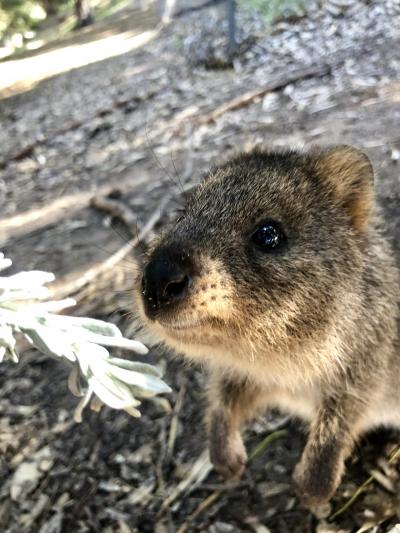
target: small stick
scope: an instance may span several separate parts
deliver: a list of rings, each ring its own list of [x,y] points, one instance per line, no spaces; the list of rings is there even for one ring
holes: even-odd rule
[[[186,391],[186,381],[184,381],[181,386],[178,395],[171,420],[168,441],[167,453],[166,454],[169,459],[172,457],[175,445],[177,434],[178,428],[179,416],[183,403],[184,398]]]
[[[295,69],[290,73],[282,76],[274,80],[262,87],[253,91],[249,91],[222,104],[213,110],[204,114],[203,111],[194,106],[185,109],[179,113],[170,121],[160,127],[152,137],[155,138],[169,131],[171,135],[177,133],[181,133],[183,125],[190,121],[193,127],[200,125],[209,124],[227,112],[236,110],[249,105],[253,103],[255,99],[260,98],[271,92],[278,91],[293,83],[306,79],[314,77],[321,77],[330,73],[333,68],[327,64],[307,68]],[[137,138],[134,144],[135,149],[149,140],[147,135],[145,139],[143,136]]]
[[[353,504],[364,491],[374,480],[374,476],[372,475],[358,487],[353,494],[345,504],[329,517],[329,521],[333,521],[336,518],[341,515],[350,508]],[[400,457],[400,444],[392,453],[388,461],[389,464],[394,464]]]
[[[54,200],[40,207],[29,210],[19,214],[0,219],[0,242],[6,242],[13,238],[17,238],[43,229],[49,226],[57,224],[63,219],[70,217],[75,213],[89,206],[93,195],[93,191],[83,191],[78,193],[70,194]],[[115,190],[115,186],[100,187],[97,192],[97,196],[107,196]],[[136,179],[134,186],[135,188],[146,182],[146,177]],[[129,182],[126,180],[119,184],[119,189],[126,190]],[[130,185],[130,190],[132,189],[132,185]]]
[[[190,523],[194,520],[205,510],[209,507],[216,501],[217,501],[222,494],[222,491],[217,490],[211,494],[204,500],[202,501],[193,513],[189,516],[187,521],[178,529],[177,533],[185,533]]]
[[[104,261],[98,263],[85,271],[79,276],[71,280],[67,279],[59,283],[52,289],[50,299],[62,299],[69,295],[73,295],[95,280],[109,271],[130,254],[135,247],[152,231],[154,227],[161,218],[167,205],[170,200],[170,196],[165,196],[161,201],[157,210],[155,210],[141,230],[138,235],[130,240],[118,250]]]
[[[212,111],[200,117],[196,117],[199,124],[207,124],[215,120],[228,111],[234,111],[250,104],[257,98],[264,97],[267,93],[280,90],[293,83],[312,77],[321,77],[330,73],[331,69],[329,65],[325,64],[321,66],[295,70],[287,75],[272,81],[261,88],[247,92],[221,105]]]
[[[189,525],[205,510],[218,500],[223,493],[223,490],[216,490],[205,499],[199,505],[191,515],[187,519],[178,530],[178,533],[185,533]],[[283,429],[275,431],[266,436],[252,451],[249,455],[248,464],[257,456],[261,453],[274,441],[287,435],[288,431]]]
[[[100,210],[105,211],[110,214],[114,217],[119,218],[127,227],[131,235],[134,236],[137,232],[137,220],[135,215],[129,206],[125,205],[122,201],[101,196],[95,196],[90,200],[90,205]]]

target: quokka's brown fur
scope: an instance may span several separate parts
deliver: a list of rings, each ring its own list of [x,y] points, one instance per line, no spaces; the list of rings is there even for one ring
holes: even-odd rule
[[[156,341],[164,343],[189,358],[206,362],[210,372],[209,403],[207,421],[211,459],[218,471],[228,478],[240,476],[246,463],[246,453],[240,434],[242,425],[267,408],[277,408],[310,422],[308,442],[293,475],[298,492],[306,505],[322,504],[332,496],[341,480],[345,462],[361,433],[378,426],[400,427],[399,271],[395,255],[384,233],[381,216],[374,200],[373,171],[368,158],[358,150],[344,145],[323,150],[272,152],[257,151],[240,156],[211,172],[193,195],[182,218],[154,243],[149,253],[143,281],[141,275],[137,288],[140,313],[144,327]],[[179,285],[172,287],[180,298],[153,303],[145,278],[152,267],[152,282],[164,274],[161,265],[170,262],[184,265],[191,273],[183,294]],[[264,220],[278,221],[287,239],[285,245],[273,253],[264,253],[254,246],[252,235]]]

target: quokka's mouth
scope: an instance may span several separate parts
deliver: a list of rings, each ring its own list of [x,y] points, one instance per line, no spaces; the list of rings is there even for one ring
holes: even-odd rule
[[[188,330],[200,327],[200,326],[204,325],[204,321],[196,320],[198,321],[183,321],[169,322],[162,320],[155,321],[165,329],[167,330],[182,331]]]

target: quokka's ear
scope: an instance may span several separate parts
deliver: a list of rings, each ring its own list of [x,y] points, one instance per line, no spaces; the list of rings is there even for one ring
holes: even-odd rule
[[[340,145],[326,149],[320,153],[317,159],[317,171],[330,185],[330,187],[336,199],[345,209],[349,215],[356,230],[361,232],[366,228],[369,218],[374,206],[374,200],[373,169],[370,161],[366,155],[358,149],[345,145]]]

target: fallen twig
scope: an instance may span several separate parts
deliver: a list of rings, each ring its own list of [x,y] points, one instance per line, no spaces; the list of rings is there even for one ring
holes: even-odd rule
[[[96,280],[114,267],[131,253],[134,248],[143,240],[144,240],[161,218],[167,205],[171,199],[170,196],[165,196],[161,201],[156,211],[155,210],[146,223],[139,232],[138,235],[130,240],[118,250],[104,261],[98,263],[85,271],[80,275],[71,279],[65,279],[56,286],[51,293],[51,299],[62,299],[68,295],[74,295],[90,283]]]
[[[255,99],[263,97],[268,93],[283,89],[287,86],[298,81],[313,77],[321,77],[331,73],[331,67],[325,63],[324,65],[320,66],[294,70],[293,72],[272,81],[261,88],[251,91],[245,93],[221,105],[212,111],[197,119],[200,124],[206,124],[215,120],[225,113],[239,109],[252,103]]]
[[[170,428],[168,438],[168,444],[166,454],[168,458],[172,457],[173,453],[178,430],[179,415],[182,408],[184,398],[186,391],[186,381],[184,381],[181,386],[179,391],[173,413],[170,424]]]
[[[3,243],[13,238],[17,238],[40,230],[51,225],[55,224],[64,218],[70,217],[75,213],[88,206],[93,198],[93,191],[85,191],[65,196],[41,207],[6,218],[0,219],[0,243]],[[103,197],[107,196],[115,189],[115,185],[111,186],[102,187],[97,190],[97,197]],[[135,179],[134,186],[136,187],[147,181],[147,177]],[[128,186],[128,181],[118,185],[119,190],[124,191]],[[129,178],[129,188],[132,190],[131,178]]]
[[[178,529],[177,533],[185,533],[190,523],[194,520],[205,510],[210,507],[213,503],[217,501],[222,494],[222,491],[217,490],[209,495],[206,499],[202,501],[192,514],[191,514],[186,522]]]
[[[70,195],[57,199],[48,205],[0,220],[0,242],[5,242],[8,240],[37,231],[45,227],[53,224],[64,217],[73,214],[88,205],[93,193],[91,192],[82,192]]]
[[[186,520],[180,527],[176,533],[185,533],[190,524],[205,510],[218,500],[223,493],[223,490],[216,490],[209,495],[206,499],[202,501],[196,509],[189,516]],[[257,456],[261,453],[274,441],[287,435],[287,430],[278,430],[273,432],[268,435],[250,452],[248,462],[249,463]]]
[[[98,209],[105,211],[115,217],[121,220],[127,227],[131,235],[135,235],[137,232],[137,219],[131,208],[120,200],[102,196],[97,195],[90,200],[90,205]]]
[[[358,487],[353,494],[346,503],[329,517],[329,520],[332,521],[339,516],[349,509],[358,498],[374,480],[376,476],[372,475]],[[391,454],[388,463],[393,464],[397,462],[400,458],[400,445],[398,445]]]
[[[224,103],[211,111],[204,113],[205,110],[199,110],[197,106],[192,106],[181,111],[172,120],[160,127],[152,137],[155,138],[168,131],[172,134],[181,132],[182,126],[188,122],[191,122],[192,126],[207,124],[214,121],[227,112],[236,110],[251,104],[258,98],[264,97],[267,93],[281,90],[287,86],[298,81],[314,77],[321,77],[327,75],[331,72],[332,68],[328,63],[323,65],[306,68],[297,69],[272,81],[261,88],[249,91]],[[136,139],[133,147],[137,148],[149,140],[148,136],[141,136]]]
[[[160,513],[165,512],[182,494],[186,495],[197,487],[208,475],[212,469],[212,465],[209,459],[208,450],[205,450],[194,463],[189,473],[172,491],[163,503],[160,510]]]

